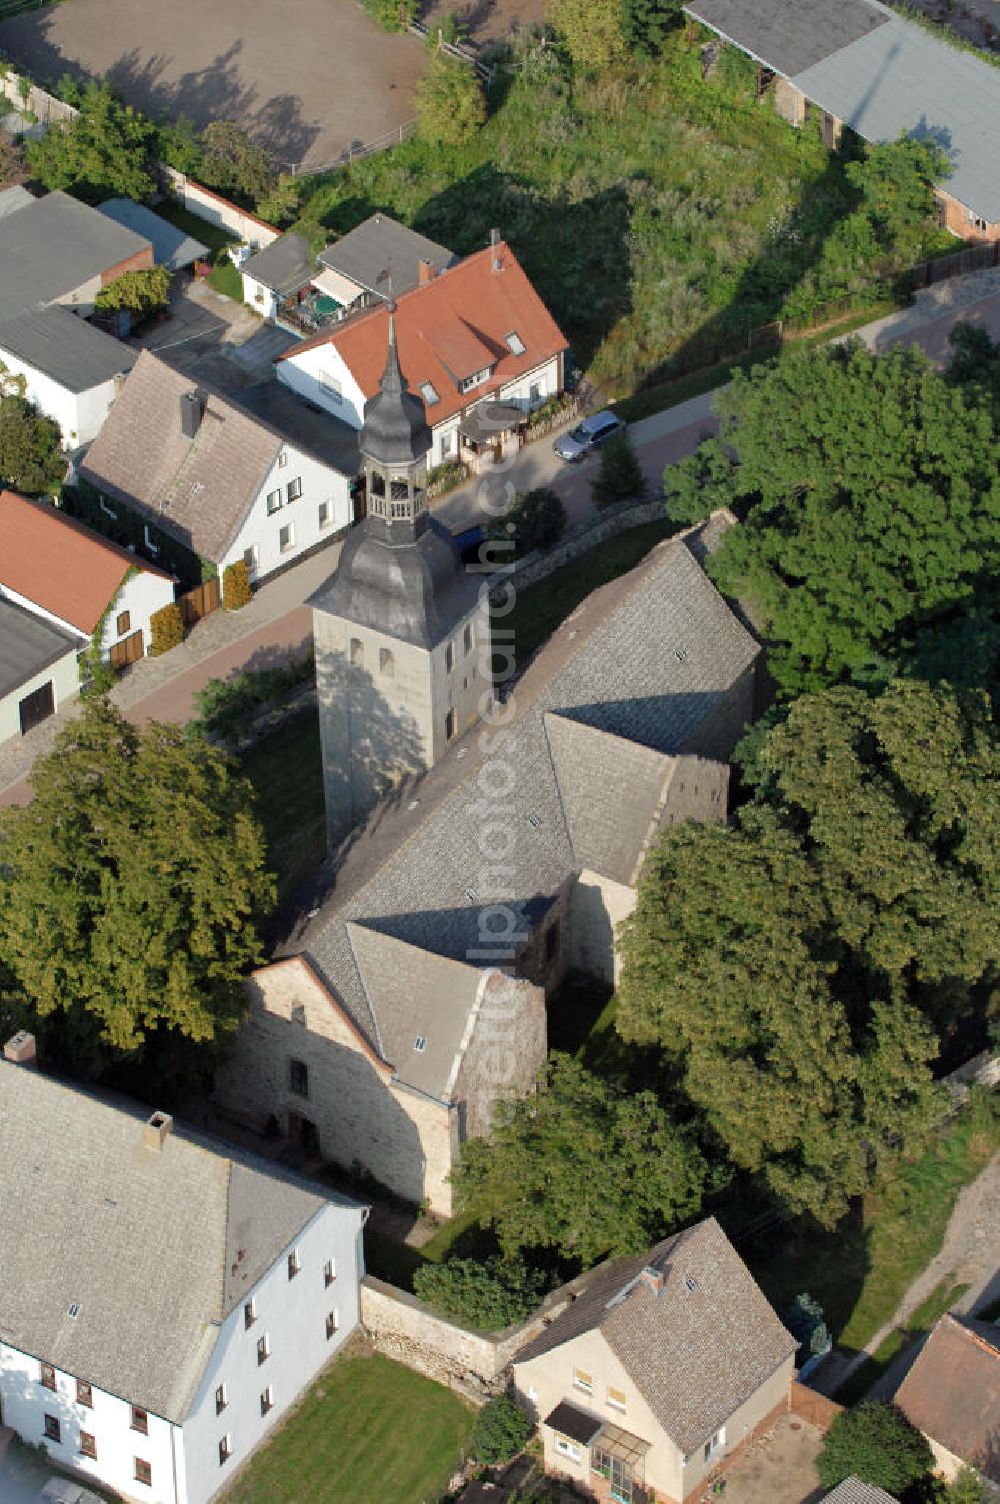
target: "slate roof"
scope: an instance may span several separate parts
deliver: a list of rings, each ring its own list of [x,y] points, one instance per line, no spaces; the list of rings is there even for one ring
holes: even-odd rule
[[[440,271],[455,264],[458,259],[449,249],[433,241],[386,215],[375,214],[323,250],[318,259],[322,265],[338,272],[361,287],[388,296],[390,271],[392,295],[396,298],[419,284],[419,265],[421,260],[428,260]]]
[[[200,556],[218,562],[232,543],[284,442],[284,437],[227,399],[198,385],[203,398],[203,416],[194,438],[189,441],[181,432],[180,399],[195,390],[194,382],[147,351],[143,351],[78,471],[105,495],[132,508]]]
[[[67,632],[33,614],[21,606],[0,597],[0,696],[7,696],[70,652],[75,654],[79,648],[79,641]]]
[[[403,376],[412,393],[429,382],[440,400],[427,406],[427,421],[434,425],[545,363],[568,345],[507,244],[500,242],[460,261],[428,283],[412,288],[397,299],[395,311],[396,339]],[[317,347],[331,345],[344,361],[367,400],[379,390],[389,337],[387,305],[382,304],[296,345],[278,357],[276,365]],[[492,378],[463,395],[458,382],[491,366],[495,367]],[[509,334],[517,334],[524,349],[515,355],[505,341]]]
[[[715,1219],[710,1218],[658,1244],[648,1255],[601,1265],[570,1306],[537,1337],[514,1355],[515,1366],[545,1355],[586,1332],[599,1330],[667,1434],[686,1456],[692,1454],[795,1353],[797,1347]],[[658,1295],[638,1277],[645,1267],[665,1273],[665,1286]]]
[[[0,1337],[18,1349],[174,1422],[183,1421],[217,1341],[218,1327],[307,1224],[331,1202],[360,1217],[362,1208],[246,1154],[175,1126],[158,1152],[145,1145],[143,1128],[149,1109],[98,1097],[24,1067],[2,1061],[0,1071],[0,1263]],[[74,1301],[81,1307],[75,1318],[67,1310]]]
[[[824,1496],[823,1504],[898,1504],[897,1499],[879,1487],[868,1484],[855,1477],[851,1476],[838,1485],[834,1490]]]
[[[939,1320],[897,1392],[894,1401],[915,1427],[954,1455],[981,1471],[995,1482],[1000,1482],[1000,1327],[970,1318],[947,1314]]]
[[[502,759],[515,776],[503,813],[517,832],[510,863],[511,906],[528,930],[536,925],[564,884],[589,864],[621,874],[641,856],[640,833],[652,830],[663,758],[679,753],[761,650],[715,590],[682,539],[662,543],[638,568],[589,596],[566,621],[518,683]],[[453,1037],[460,1009],[463,1028],[471,992],[447,981],[443,963],[407,1004],[405,1030],[398,1027],[399,990],[385,983],[396,963],[394,946],[386,945],[380,970],[363,972],[351,942],[351,925],[455,964],[481,949],[480,898],[482,796],[474,776],[485,758],[477,737],[463,737],[421,780],[410,797],[380,811],[370,830],[358,835],[336,876],[336,887],[314,916],[295,930],[280,954],[304,954],[364,1036],[405,1082],[417,1084],[409,1035]],[[595,726],[609,737],[635,740],[637,747],[619,748],[642,785],[624,797],[601,736],[585,728]],[[420,1062],[420,1088],[442,1098],[447,1091],[444,1049],[433,1081],[427,1076],[432,1058]],[[588,793],[605,770],[604,798],[588,813]],[[620,833],[607,811],[624,809]],[[682,659],[671,650],[681,640],[687,645]],[[391,1054],[398,1038],[402,1057]]]
[[[292,295],[308,284],[317,271],[317,259],[306,240],[296,232],[287,232],[243,263],[240,269],[241,273],[254,279],[262,285],[284,297]]]
[[[968,50],[959,49],[873,0],[767,0],[693,0],[686,11],[789,80],[810,100],[843,121],[870,142],[892,142],[902,133],[941,144],[951,161],[951,170],[940,186],[988,223],[1000,220],[1000,176],[995,169],[1000,151],[1000,70]]]
[[[127,198],[112,198],[98,206],[98,212],[115,222],[135,231],[151,243],[155,263],[176,271],[191,265],[196,260],[209,254],[209,248],[152,210]]]
[[[66,194],[56,190],[30,202],[13,213],[0,217],[0,321],[67,295],[86,282],[142,251],[149,244],[143,237]]]
[[[64,306],[54,304],[42,308],[30,309],[0,323],[0,351],[6,351],[46,375],[70,392],[81,393],[111,380],[117,375],[131,370],[138,358],[134,350],[88,323]]]
[[[119,590],[129,570],[135,569],[169,582],[172,576],[94,531],[47,503],[29,500],[9,491],[0,492],[0,584],[90,636]]]
[[[790,78],[884,24],[890,17],[864,0],[838,0],[834,5],[828,0],[693,0],[683,7],[691,17],[702,22],[772,69]]]

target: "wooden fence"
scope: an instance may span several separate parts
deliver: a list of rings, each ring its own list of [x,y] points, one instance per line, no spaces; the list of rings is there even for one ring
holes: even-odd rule
[[[179,597],[178,601],[186,631],[203,618],[218,608],[220,603],[219,580],[214,577],[193,590]]]
[[[844,1407],[793,1379],[790,1387],[789,1408],[792,1414],[826,1432]]]

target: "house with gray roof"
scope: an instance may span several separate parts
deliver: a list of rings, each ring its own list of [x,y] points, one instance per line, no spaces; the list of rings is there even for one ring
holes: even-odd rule
[[[540,1423],[546,1471],[566,1478],[595,1498],[629,1504],[655,1496],[679,1502],[702,1497],[714,1477],[787,1409],[797,1347],[715,1219],[710,1218],[662,1242],[642,1257],[612,1261],[595,1269],[566,1310],[515,1355],[513,1367],[516,1391]]]
[[[146,546],[155,560],[154,534],[160,532],[221,572],[230,564],[244,559],[255,582],[332,539],[353,521],[352,476],[235,402],[174,369],[149,351],[141,352],[98,436],[77,468],[81,478],[101,493],[107,506],[128,508],[146,523]]]
[[[153,249],[145,236],[59,191],[37,199],[25,194],[0,214],[0,360],[5,368],[1,381],[6,390],[19,390],[43,412],[59,423],[65,447],[75,449],[94,439],[136,357],[130,348],[87,323],[99,290],[127,271],[147,269],[153,265]]]
[[[801,124],[809,103],[821,112],[824,137],[833,146],[844,124],[870,143],[893,142],[902,134],[938,143],[950,166],[937,191],[946,226],[963,238],[996,240],[1000,235],[1000,72],[986,59],[952,45],[947,35],[935,34],[876,0],[775,0],[692,0],[683,7],[689,15],[750,55],[775,77],[774,103],[792,124]]]
[[[588,596],[536,657],[501,711],[502,737],[466,725],[429,758],[406,711],[399,664],[419,625],[425,654],[443,651],[459,696],[470,671],[460,613],[439,622],[425,595],[451,576],[435,552],[435,569],[413,573],[422,604],[412,620],[395,598],[376,610],[378,595],[404,590],[408,571],[379,565],[378,518],[369,517],[344,551],[336,579],[314,598],[321,716],[357,718],[353,756],[387,772],[403,753],[422,767],[356,831],[281,946],[275,962],[253,975],[251,1015],[215,1085],[221,1102],[252,1123],[273,1120],[335,1162],[359,1162],[399,1194],[447,1215],[451,1207],[450,1172],[465,1136],[487,1132],[497,1098],[528,1089],[546,1057],[545,999],[572,971],[615,982],[615,927],[633,910],[641,866],[661,830],[681,820],[726,818],[731,748],[754,713],[759,646],[712,585],[695,555],[729,525],[723,517],[657,547],[636,569]],[[375,619],[394,645],[353,664],[371,691],[361,699],[326,666],[326,612],[364,643]],[[348,775],[343,759],[327,757],[329,786]]]
[[[319,262],[324,271],[316,280],[317,287],[333,296],[347,309],[363,308],[373,298],[398,297],[457,263],[459,258],[447,248],[385,214],[376,213],[326,247],[319,255]]]
[[[167,1504],[204,1504],[226,1487],[239,1465],[270,1432],[357,1325],[365,1208],[271,1164],[183,1127],[167,1114],[92,1093],[43,1074],[36,1068],[33,1036],[21,1033],[7,1043],[0,1066],[0,1396],[4,1423],[32,1446],[45,1445],[54,1463],[125,1498]]]

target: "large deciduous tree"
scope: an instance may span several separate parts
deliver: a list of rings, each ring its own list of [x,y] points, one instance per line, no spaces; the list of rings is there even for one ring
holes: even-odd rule
[[[91,1058],[137,1055],[151,1035],[164,1033],[203,1043],[221,1039],[236,1028],[244,1012],[242,978],[262,956],[256,923],[274,901],[274,881],[266,871],[263,835],[253,810],[251,791],[223,752],[177,728],[152,723],[140,733],[105,699],[94,699],[59,735],[53,752],[37,761],[32,774],[34,802],[0,817],[0,955],[26,1004],[41,1019],[63,1013],[67,1027],[89,1041]]]
[[[550,1249],[587,1267],[606,1255],[635,1254],[698,1211],[707,1173],[705,1162],[689,1134],[674,1124],[651,1092],[629,1095],[590,1073],[571,1057],[555,1054],[550,1059],[546,1079],[535,1096],[500,1104],[490,1138],[468,1140],[455,1179],[459,1195],[494,1222],[502,1250],[509,1258],[526,1248]]]
[[[212,121],[204,130],[201,137],[202,158],[201,173],[206,184],[224,193],[229,193],[254,206],[271,191],[275,181],[275,173],[266,149],[254,142],[243,128],[231,121]]]
[[[934,1459],[929,1443],[896,1407],[884,1402],[866,1402],[851,1410],[845,1410],[836,1417],[825,1438],[815,1465],[823,1486],[831,1489],[850,1475],[898,1496],[933,1471]]]
[[[59,425],[52,419],[39,413],[31,403],[16,393],[0,395],[0,485],[30,496],[50,495],[56,492],[65,476],[67,468]]]
[[[107,84],[90,84],[83,91],[77,116],[72,121],[53,124],[39,141],[28,143],[27,154],[30,170],[47,188],[69,190],[96,202],[112,194],[142,200],[152,195],[155,185],[150,168],[156,139],[156,127],[143,115],[121,101]]]
[[[991,592],[1000,556],[1000,450],[989,401],[975,389],[948,384],[916,350],[897,350],[877,358],[856,344],[841,348],[789,353],[773,365],[736,378],[719,400],[724,440],[734,451],[730,500],[746,515],[742,527],[732,529],[708,567],[725,592],[747,600],[768,638],[770,668],[785,698],[852,676],[877,673],[905,658],[922,627],[973,608]],[[668,513],[676,496],[680,521],[696,511],[692,482],[697,460],[667,480]],[[725,475],[717,445],[700,463],[709,480],[704,508],[725,498]]]

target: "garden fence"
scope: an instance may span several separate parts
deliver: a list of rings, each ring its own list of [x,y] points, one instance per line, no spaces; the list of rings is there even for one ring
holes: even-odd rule
[[[413,135],[417,125],[416,119],[412,119],[384,133],[367,143],[356,143],[345,149],[336,157],[325,164],[319,165],[302,161],[294,163],[275,159],[275,166],[293,176],[319,176],[346,166],[350,166],[353,162],[400,144]]]

